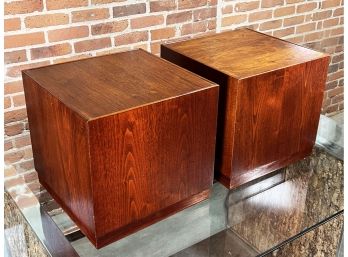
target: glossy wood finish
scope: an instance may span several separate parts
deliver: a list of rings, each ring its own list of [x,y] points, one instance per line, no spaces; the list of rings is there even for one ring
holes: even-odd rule
[[[319,118],[328,66],[329,56],[282,40],[247,29],[241,29],[186,41],[169,44],[161,46],[161,56],[170,61],[219,84],[220,92],[218,126],[215,170],[217,179],[230,189],[259,177],[309,155],[314,144]]]
[[[38,172],[40,181],[97,248],[114,241],[208,197],[213,175],[218,93],[218,86],[166,61],[140,50],[23,71],[23,77],[35,166]]]

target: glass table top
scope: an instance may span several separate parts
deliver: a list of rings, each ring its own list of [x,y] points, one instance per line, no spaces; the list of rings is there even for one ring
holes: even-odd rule
[[[78,229],[69,218],[49,196],[38,197],[38,204],[29,208],[24,209],[18,204],[29,223],[37,233],[42,242],[47,243],[52,235],[51,231],[46,233],[44,227],[47,221],[42,222],[42,213],[48,213],[59,228],[70,240],[69,244],[77,255],[83,257],[106,257],[113,256],[126,257],[149,256],[158,257],[173,256],[177,257],[192,256],[231,256],[238,257],[275,256],[275,251],[281,252],[288,251],[284,244],[294,242],[300,237],[307,235],[321,224],[337,221],[343,211],[343,147],[341,143],[342,132],[339,127],[328,124],[332,121],[322,117],[318,133],[317,143],[309,157],[231,191],[227,189],[219,183],[214,183],[210,198],[120,240],[98,250],[90,243],[86,237],[79,237]],[[342,230],[343,220],[334,226],[335,232],[329,231],[331,235],[335,235]],[[340,136],[328,138],[325,134],[332,135],[332,133],[341,133]]]

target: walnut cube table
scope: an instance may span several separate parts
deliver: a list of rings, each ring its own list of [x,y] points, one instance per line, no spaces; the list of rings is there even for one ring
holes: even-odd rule
[[[219,84],[220,89],[215,172],[217,179],[230,189],[273,171],[310,154],[315,141],[323,97],[323,92],[327,74],[329,56],[249,29],[241,29],[185,41],[172,43],[161,46],[161,57]]]
[[[142,50],[137,50],[27,70],[22,73],[23,78],[35,167],[38,172],[39,180],[97,248],[101,247],[187,207],[207,198],[213,181],[215,143],[219,89],[217,85],[158,57],[152,55]]]

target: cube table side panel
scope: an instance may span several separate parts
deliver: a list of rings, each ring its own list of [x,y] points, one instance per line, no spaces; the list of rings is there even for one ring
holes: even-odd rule
[[[229,77],[224,73],[214,69],[173,50],[162,44],[161,49],[161,57],[215,82],[220,85],[219,114],[216,150],[215,177],[228,188],[233,188],[280,168],[290,163],[305,157],[309,154],[314,144],[322,102],[329,57],[325,56],[315,60],[243,79]]]
[[[205,65],[182,54],[171,49],[165,45],[161,45],[161,57],[175,64],[216,83],[219,85],[218,119],[216,141],[215,166],[215,177],[228,178],[230,177],[232,166],[232,159],[235,123],[234,123],[236,112],[237,91],[238,81],[219,71]],[[229,179],[224,179],[227,181],[223,184],[229,184]]]
[[[94,237],[93,203],[90,180],[90,166],[88,148],[87,125],[86,121],[68,108],[39,85],[24,72],[22,74],[30,131],[34,160],[35,169],[37,170],[40,182],[69,215],[79,226],[83,232],[90,238]]]
[[[218,86],[133,109],[128,111],[90,121],[89,125],[92,163],[92,173],[97,239],[97,248],[115,239],[120,238],[143,227],[178,211],[208,197],[207,192],[211,187],[213,179],[217,108],[218,100]]]
[[[320,114],[329,58],[326,57],[246,79],[240,81],[241,85],[238,91],[238,108],[237,112],[235,136],[230,187],[234,187],[240,184],[245,183],[262,175],[285,166],[310,154],[314,145]]]

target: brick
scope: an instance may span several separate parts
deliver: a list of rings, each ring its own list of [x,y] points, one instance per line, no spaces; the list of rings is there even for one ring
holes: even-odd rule
[[[107,8],[99,8],[101,9],[96,9],[77,11],[73,11],[72,14],[72,22],[79,22],[95,20],[105,19],[109,18],[109,9]]]
[[[320,40],[322,36],[323,33],[321,31],[319,32],[315,32],[305,35],[305,39],[304,37],[305,42],[315,41],[316,40]]]
[[[31,147],[30,148],[26,148],[24,151],[24,159],[29,159],[33,158],[33,155]]]
[[[23,123],[16,123],[18,124],[13,124],[5,125],[4,129],[6,137],[7,136],[13,136],[18,135],[22,133],[24,129]]]
[[[105,48],[111,47],[111,40],[108,36],[107,38],[103,38],[87,40],[78,42],[77,41],[74,45],[75,52],[78,53],[95,50]]]
[[[24,152],[22,151],[16,151],[18,152],[5,153],[4,158],[6,164],[12,164],[17,162],[21,160],[24,156]]]
[[[291,26],[299,24],[304,22],[305,16],[303,15],[299,15],[301,16],[297,16],[289,18],[284,19],[283,25],[284,27],[289,26]]]
[[[26,64],[16,66],[8,67],[7,70],[6,75],[10,77],[16,78],[21,76],[21,71],[25,69],[35,68],[43,66],[50,64],[50,63],[48,60],[46,61],[39,62]]]
[[[58,13],[56,14],[50,14],[40,15],[30,16],[26,17],[24,21],[27,28],[38,28],[52,26],[66,24],[69,22],[69,18],[67,14]]]
[[[159,56],[160,54],[160,46],[161,44],[157,42],[152,42],[150,46],[151,49],[151,53]]]
[[[36,171],[32,171],[28,172],[25,172],[23,175],[23,177],[26,183],[28,184],[34,182],[38,180],[38,175]]]
[[[153,40],[166,39],[171,38],[175,36],[175,28],[163,28],[161,29],[152,30],[151,33],[151,40]]]
[[[322,47],[335,46],[337,45],[339,39],[338,37],[334,37],[332,38],[328,38],[324,39],[321,41],[321,45]],[[334,53],[334,49],[333,47],[333,51]]]
[[[319,48],[326,53],[330,54],[334,54],[335,50],[335,46],[328,46],[324,47]]]
[[[267,30],[280,28],[282,25],[282,20],[274,20],[266,22],[260,24],[259,29],[260,31],[264,31]]]
[[[296,26],[296,31],[297,35],[298,33],[302,33],[312,31],[314,31],[316,27],[316,23],[307,23],[309,24],[300,25]]]
[[[272,18],[272,11],[270,10],[266,10],[268,11],[261,11],[249,14],[249,18],[248,21],[251,22]]]
[[[91,31],[92,35],[97,35],[111,33],[120,32],[125,30],[128,26],[128,21],[126,20],[122,21],[118,21],[103,23],[98,24],[94,25],[91,26]]]
[[[6,64],[17,63],[27,61],[26,50],[17,50],[19,51],[5,52],[4,55],[4,63]]]
[[[295,29],[296,28],[292,27],[290,28],[289,28],[277,30],[273,32],[273,36],[276,37],[282,38],[293,34],[295,33]]]
[[[7,48],[12,48],[26,46],[32,45],[45,43],[44,33],[42,32],[35,32],[33,33],[21,34],[13,35],[9,35],[4,37],[4,47]]]
[[[229,14],[233,12],[233,5],[226,5],[228,6],[224,6],[222,10],[222,14]]]
[[[340,46],[336,46],[335,51],[335,53],[343,52],[343,45],[338,45]],[[343,28],[342,27],[342,29],[343,29]]]
[[[70,43],[62,43],[64,44],[59,44],[46,47],[33,48],[29,51],[31,51],[31,59],[33,60],[37,59],[46,58],[57,56],[65,55],[71,53],[72,49]]]
[[[336,104],[344,101],[344,95],[342,94],[340,95],[338,95],[332,98],[331,101],[332,104]]]
[[[19,121],[23,120],[23,119],[27,118],[27,113],[25,108],[16,110],[9,111],[4,113],[4,118],[5,124],[12,122]]]
[[[328,91],[327,90],[328,97],[331,98],[337,95],[339,95],[343,93],[344,91],[344,87],[337,87],[333,89]]]
[[[24,161],[20,163],[19,164],[20,169],[26,171],[34,169],[34,164],[33,160],[26,160],[28,161]]]
[[[287,41],[291,42],[295,44],[298,44],[303,43],[304,36],[300,35],[302,36],[291,37],[293,38],[287,38]]]
[[[338,24],[343,25],[344,23],[344,17],[340,17],[340,23]]]
[[[54,60],[53,61],[54,64],[67,62],[79,60],[87,58],[89,58],[93,55],[91,54],[85,53],[87,54],[81,54],[70,57],[66,57],[58,58]]]
[[[337,55],[332,58],[332,63],[336,63],[341,62],[344,60],[344,54],[343,53],[338,55]]]
[[[193,17],[192,11],[186,11],[182,12],[170,14],[167,15],[166,22],[167,25],[178,23],[187,22],[192,20],[192,15]]]
[[[51,10],[64,9],[77,7],[86,6],[88,5],[88,0],[46,0],[46,6],[48,10]]]
[[[287,5],[288,4],[292,4],[306,1],[304,0],[286,0]]]
[[[316,2],[311,2],[307,3],[301,4],[297,6],[297,13],[301,13],[308,12],[312,11],[318,7],[316,6],[318,6]]]
[[[343,35],[344,31],[344,28],[342,27],[338,28],[336,28],[331,30],[330,36]]]
[[[330,19],[323,21],[323,28],[326,28],[335,26],[339,24],[339,18],[332,18],[334,19]]]
[[[163,0],[165,1],[159,0],[161,1],[151,1],[150,4],[150,12],[157,12],[166,11],[175,10],[176,8],[176,1],[174,0]]]
[[[258,1],[248,1],[246,2],[236,3],[235,6],[235,11],[238,12],[244,12],[254,10],[259,8],[260,4],[260,2]]]
[[[237,15],[225,17],[222,18],[222,25],[223,27],[235,24],[239,24],[245,22],[247,19],[247,15],[245,14],[241,14],[243,15]]]
[[[338,8],[334,10],[333,15],[334,17],[341,16],[344,14],[344,8],[342,7],[340,8]]]
[[[98,4],[96,5],[100,4],[104,4],[116,2],[124,2],[128,0],[92,0],[92,2],[91,0],[92,4]]]
[[[133,32],[125,34],[118,36],[115,37],[115,45],[124,45],[129,44],[146,41],[148,40],[148,33],[147,31],[143,31],[139,32]]]
[[[10,31],[20,30],[21,28],[21,22],[20,18],[10,18],[8,19],[4,19],[4,30],[5,32]]]
[[[317,30],[321,30],[322,29],[322,25],[323,23],[324,22],[321,21],[317,22]]]
[[[337,71],[338,71],[338,64],[332,64],[334,65],[330,65],[328,69],[328,73],[333,73]]]
[[[25,106],[25,99],[24,94],[19,95],[13,96],[13,102],[15,107],[24,106]]]
[[[23,136],[17,137],[14,139],[14,143],[16,147],[16,148],[20,148],[31,145],[31,142],[30,135],[28,134]]]
[[[339,80],[339,86],[343,86],[344,84],[344,79],[343,78]]]
[[[337,87],[338,83],[338,81],[334,81],[326,83],[325,90],[333,89],[333,88]]]
[[[193,20],[196,21],[205,20],[207,19],[216,17],[217,13],[217,11],[216,7],[213,8],[211,7],[207,8],[204,8],[199,10],[195,10],[193,13]]]
[[[43,5],[42,0],[24,0],[20,1],[4,2],[4,14],[7,15],[23,14],[27,13],[31,13],[37,11],[42,11],[43,9]]]
[[[277,6],[282,5],[284,4],[284,0],[262,0],[261,7],[264,8],[268,8]]]
[[[153,16],[148,16],[137,18],[131,20],[131,27],[132,29],[136,29],[148,27],[159,25],[164,23],[164,19],[163,15],[151,15]]]
[[[202,21],[193,23],[185,24],[181,27],[181,35],[195,34],[198,33],[205,32],[207,29],[207,22],[205,21]]]
[[[321,49],[322,51],[321,42],[319,41],[315,41],[317,42],[313,42],[307,43],[307,41],[304,45],[304,46],[315,50],[315,49],[317,50]]]
[[[327,81],[333,81],[338,79],[343,78],[344,74],[343,75],[343,70],[340,70],[336,72],[328,75],[328,77]],[[342,93],[343,91],[343,87],[338,87],[341,88],[342,88]],[[328,96],[331,97],[329,93],[328,92]]]
[[[48,31],[48,36],[49,42],[54,42],[68,40],[77,38],[81,38],[86,37],[89,35],[89,31],[88,26],[79,26],[77,27],[71,27],[67,28],[59,29]]]
[[[14,145],[13,147],[13,144],[11,140],[4,140],[4,151],[8,151],[12,149],[13,149]]]
[[[208,22],[208,30],[215,30],[217,25],[217,21],[216,18],[214,19],[212,19],[206,22]]]
[[[12,104],[11,101],[11,97],[4,97],[4,109],[6,109],[10,108]]]
[[[275,9],[274,12],[274,17],[279,17],[284,16],[291,15],[295,13],[295,6],[291,6],[287,7],[284,7]]]
[[[327,10],[325,11],[317,12],[313,14],[313,21],[321,20],[326,19],[330,17],[331,17],[332,13],[333,13],[332,10]]]
[[[113,16],[114,18],[119,17],[128,16],[132,15],[141,14],[146,12],[146,7],[145,3],[140,3],[142,4],[136,4],[121,6],[113,7]]]
[[[178,0],[178,9],[191,9],[207,5],[207,0]]]
[[[4,84],[4,93],[5,95],[10,94],[18,93],[19,92],[23,92],[23,84],[21,80],[18,81],[8,82]]]
[[[336,104],[337,105],[333,105],[329,106],[326,110],[326,113],[331,113],[337,111],[338,111],[338,105]]]
[[[340,6],[340,4],[341,0],[327,0],[322,2],[322,7],[323,9],[328,8],[337,7],[335,6]]]

